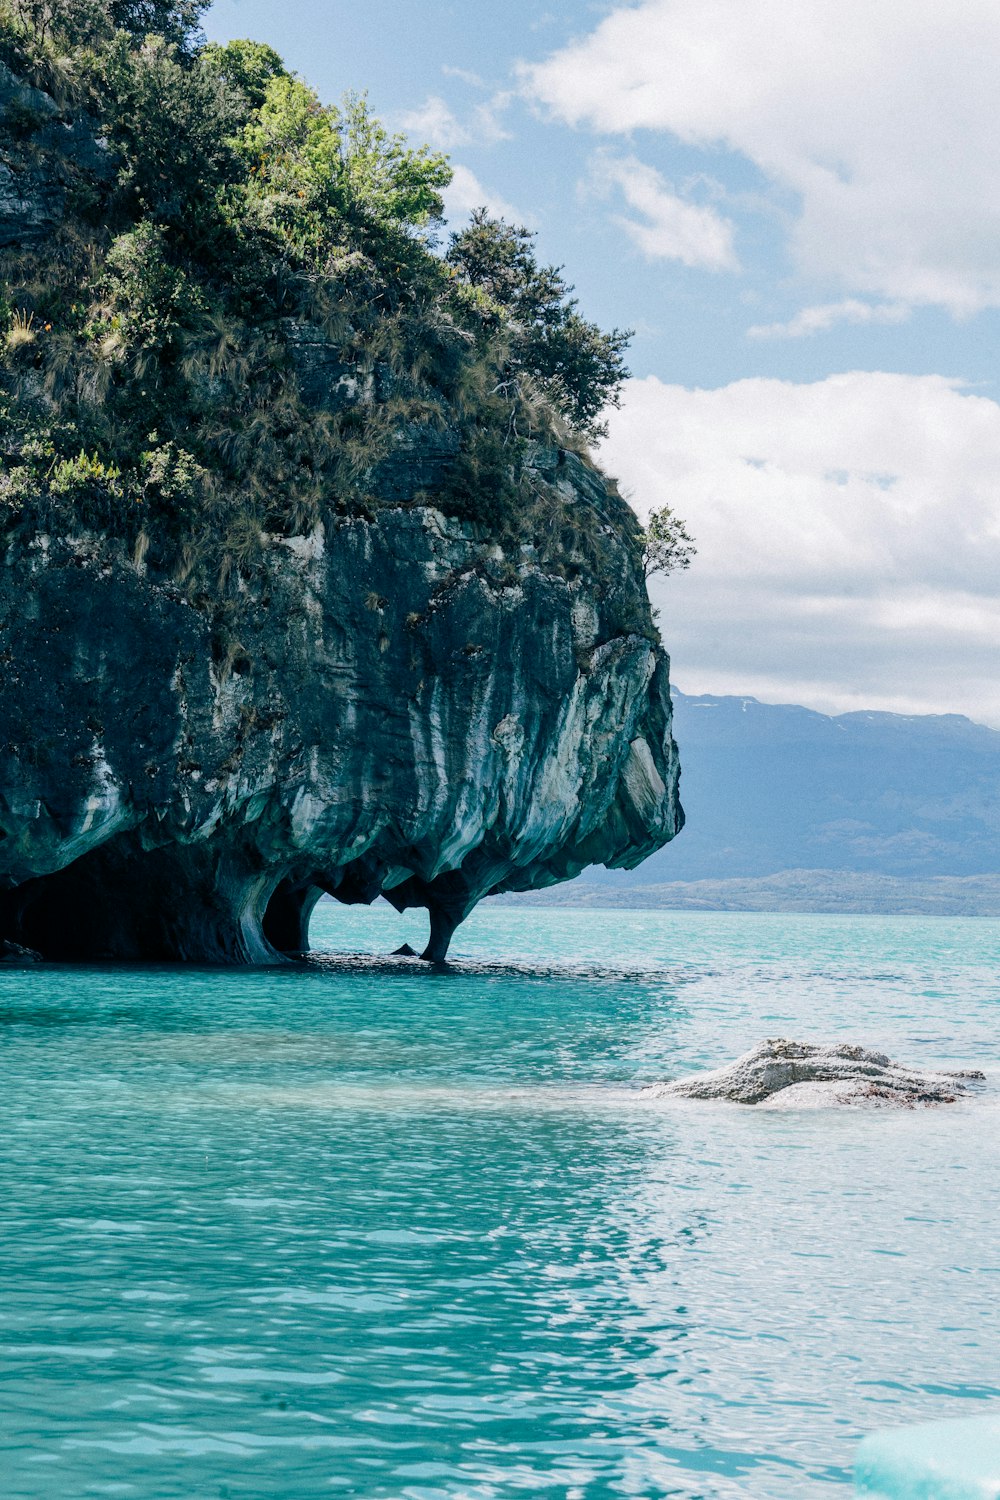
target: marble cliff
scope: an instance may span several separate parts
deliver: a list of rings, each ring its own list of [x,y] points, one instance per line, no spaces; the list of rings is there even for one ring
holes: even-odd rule
[[[668,677],[621,499],[585,456],[550,439],[525,444],[522,486],[573,521],[558,554],[432,503],[454,460],[457,438],[448,421],[402,421],[367,479],[373,500],[356,515],[326,507],[306,525],[265,532],[254,565],[230,577],[220,634],[218,601],[197,596],[151,554],[59,509],[30,529],[15,517],[0,568],[0,939],[57,960],[112,958],[260,963],[304,950],[311,909],[324,891],[342,901],[426,907],[431,927],[425,958],[444,959],[453,930],[484,896],[570,879],[589,863],[631,867],[673,837],[682,824]],[[59,174],[0,161],[0,245],[30,250],[59,224],[65,197]],[[291,339],[299,387],[318,414],[389,399],[392,378],[354,379],[335,349],[310,335]],[[98,182],[105,168],[94,134],[53,121],[34,93],[37,132],[55,132],[60,155]],[[31,349],[19,389],[47,401],[41,357]]]
[[[539,887],[574,876],[588,863],[631,867],[674,835],[680,825],[677,753],[671,737],[667,657],[647,637],[613,627],[621,596],[642,588],[621,552],[603,577],[570,582],[541,570],[527,554],[512,568],[477,540],[471,527],[427,507],[400,508],[272,543],[264,577],[241,611],[239,656],[224,668],[214,658],[208,625],[177,588],[144,578],[142,569],[108,558],[95,538],[43,536],[0,583],[0,851],[2,935],[53,958],[142,957],[257,962],[304,948],[308,915],[322,891],[352,903],[385,895],[396,907],[424,906],[431,915],[430,957],[444,957],[452,930],[487,893]],[[601,485],[571,454],[540,455],[581,505],[600,505]]]

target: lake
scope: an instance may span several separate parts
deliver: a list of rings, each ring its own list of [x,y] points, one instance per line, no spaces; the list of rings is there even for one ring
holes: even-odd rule
[[[1000,1396],[1000,1152],[997,1147],[1000,925],[984,920],[590,911],[486,903],[456,935],[450,972],[378,956],[425,935],[419,915],[321,904],[312,927],[316,947],[344,955],[285,970],[224,971],[113,967],[0,970],[3,1129],[0,1133],[0,1491],[6,1500],[361,1496],[391,1500],[490,1500],[532,1494],[580,1500],[627,1496],[720,1500],[845,1500],[858,1436],[883,1426],[985,1412]],[[653,1102],[638,1086],[726,1062],[765,1036],[856,1040],[922,1066],[983,1066],[991,1076],[985,1097],[936,1110],[759,1112],[734,1105]]]

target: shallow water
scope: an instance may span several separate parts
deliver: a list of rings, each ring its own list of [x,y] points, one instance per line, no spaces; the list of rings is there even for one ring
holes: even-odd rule
[[[328,959],[307,970],[242,972],[116,969],[0,971],[3,1130],[0,1139],[0,1492],[5,1500],[348,1495],[414,1500],[486,1500],[503,1495],[845,1500],[856,1437],[882,1425],[983,1412],[1000,1398],[998,1059],[1000,926],[988,921],[558,911],[505,906],[483,909],[457,936],[452,973],[401,960]],[[993,1069],[984,1098],[937,1111],[760,1113],[728,1105],[667,1105],[638,1096],[639,1083],[725,1062],[765,1035],[856,1039],[918,1064]],[[323,905],[312,928],[317,945],[380,954],[423,935],[415,918]]]

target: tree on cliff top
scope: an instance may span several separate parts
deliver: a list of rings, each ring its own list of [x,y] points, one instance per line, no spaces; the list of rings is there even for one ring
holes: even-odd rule
[[[531,375],[574,427],[592,441],[607,434],[600,417],[609,405],[618,406],[621,387],[628,374],[623,356],[632,335],[631,329],[605,332],[580,316],[572,287],[565,282],[560,267],[540,265],[533,250],[534,235],[522,226],[514,226],[490,215],[485,207],[475,210],[468,227],[452,235],[445,259],[462,281],[477,293],[477,304],[487,329],[504,329],[508,339],[507,378],[514,382],[523,374]]]
[[[137,38],[153,34],[160,35],[170,42],[185,44],[197,36],[201,16],[210,4],[210,0],[106,0],[106,7],[112,27],[126,31]]]
[[[5,0],[4,8],[36,44],[61,43],[73,46],[93,46],[105,41],[116,32],[123,32],[138,41],[153,33],[184,50],[195,46],[199,38],[199,19],[211,0]]]
[[[306,530],[328,513],[367,513],[378,506],[384,468],[415,431],[446,433],[454,456],[442,479],[419,496],[506,537],[537,537],[523,463],[529,438],[584,447],[603,432],[600,413],[619,398],[628,333],[604,332],[583,318],[560,269],[538,263],[529,231],[477,213],[440,254],[433,239],[451,172],[446,157],[387,132],[359,94],[329,107],[263,43],[204,44],[197,27],[205,0],[0,0],[0,58],[36,86],[6,119],[0,103],[0,145],[11,168],[42,180],[47,169],[66,191],[67,214],[48,234],[0,250],[0,533],[79,523],[120,536],[151,564],[191,579],[220,545],[243,564],[268,533]],[[76,129],[61,136],[49,128],[54,108]],[[357,395],[338,404],[323,393],[332,383]],[[37,86],[51,79],[54,97],[39,110]],[[621,523],[630,536],[638,529],[623,507]]]

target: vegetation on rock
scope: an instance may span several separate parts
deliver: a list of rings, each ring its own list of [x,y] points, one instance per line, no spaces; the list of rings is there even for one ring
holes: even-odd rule
[[[644,574],[647,579],[657,574],[667,576],[673,572],[687,570],[697,550],[684,522],[668,505],[651,510],[642,538],[642,559]]]
[[[297,534],[330,517],[372,513],[383,503],[430,503],[482,526],[486,536],[531,544],[552,561],[583,552],[599,565],[602,527],[624,531],[639,565],[644,535],[612,485],[600,477],[601,505],[585,517],[532,462],[541,445],[585,454],[621,384],[628,333],[604,333],[583,318],[559,269],[538,265],[529,233],[480,213],[441,250],[437,238],[450,171],[446,158],[385,131],[359,94],[329,107],[264,44],[205,45],[197,26],[207,0],[4,0],[0,5],[0,190],[28,205],[19,231],[0,237],[0,528],[9,540],[78,527],[98,530],[205,601],[233,571],[249,570],[268,533]]]

